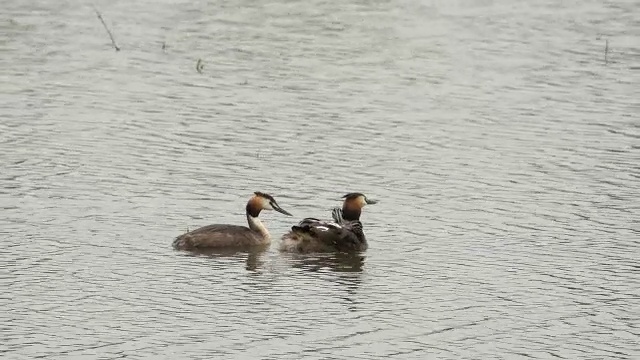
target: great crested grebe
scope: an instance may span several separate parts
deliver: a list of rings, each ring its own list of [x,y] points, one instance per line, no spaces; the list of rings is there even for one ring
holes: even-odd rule
[[[342,209],[335,208],[332,214],[334,222],[321,220],[314,218],[305,218],[297,225],[292,227],[290,231],[282,236],[282,241],[280,245],[280,250],[286,252],[316,252],[339,251],[349,252],[366,250],[368,246],[363,230],[362,224],[359,219],[363,207],[368,204],[374,204],[378,202],[370,199],[361,193],[350,193],[343,196],[344,200]]]
[[[185,250],[242,247],[246,247],[270,244],[271,240],[270,234],[258,217],[262,210],[275,210],[289,216],[293,216],[289,213],[281,208],[273,197],[265,193],[255,192],[246,205],[246,215],[249,227],[225,224],[217,224],[205,226],[179,236],[174,240],[173,245],[174,249]]]

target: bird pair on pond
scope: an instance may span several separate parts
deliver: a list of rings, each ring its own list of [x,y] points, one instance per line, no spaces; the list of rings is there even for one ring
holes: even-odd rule
[[[360,218],[362,208],[368,204],[375,204],[376,201],[369,199],[362,193],[350,193],[343,196],[344,200],[342,208],[335,208],[332,212],[333,221],[325,221],[315,218],[305,218],[283,235],[279,250],[286,252],[324,252],[331,251],[350,252],[367,250],[367,243]],[[271,237],[267,229],[258,217],[262,210],[274,210],[289,216],[293,216],[288,212],[282,209],[271,195],[256,191],[246,204],[246,215],[249,227],[226,224],[217,224],[205,226],[178,236],[173,243],[174,248],[181,250],[192,250],[245,248],[265,246],[271,244]]]

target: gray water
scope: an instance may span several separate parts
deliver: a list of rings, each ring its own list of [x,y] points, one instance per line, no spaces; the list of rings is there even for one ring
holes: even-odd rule
[[[607,359],[640,357],[640,181],[640,4],[636,1],[552,1],[523,3],[505,0],[445,1],[121,1],[96,3],[122,51],[116,52],[90,4],[79,1],[25,1],[4,1],[0,15],[0,288],[0,351],[3,359],[219,359],[240,358],[281,359],[507,359],[528,358]],[[279,237],[302,216],[327,217],[345,192],[359,191],[381,202],[365,208],[362,219],[371,248],[361,255],[288,255],[277,252]],[[254,190],[271,193],[294,218],[271,212],[262,215],[275,241],[266,252],[194,254],[173,251],[171,241],[187,229],[214,223],[245,224],[244,205]]]

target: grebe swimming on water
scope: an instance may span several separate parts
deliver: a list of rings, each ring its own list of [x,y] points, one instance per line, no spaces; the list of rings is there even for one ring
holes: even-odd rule
[[[281,208],[273,197],[265,193],[255,192],[246,205],[246,215],[249,227],[225,224],[217,224],[205,226],[179,236],[173,241],[173,248],[181,250],[186,250],[241,247],[245,247],[270,244],[271,240],[270,234],[258,217],[262,210],[275,210],[286,215],[293,216]]]
[[[282,236],[282,241],[280,245],[280,250],[286,252],[316,252],[339,251],[349,252],[366,250],[368,246],[363,230],[362,224],[359,219],[363,207],[368,204],[374,204],[378,202],[370,199],[361,193],[350,193],[343,196],[344,200],[342,209],[336,208],[332,212],[334,222],[324,221],[314,218],[305,218],[297,225],[292,227],[290,231]]]

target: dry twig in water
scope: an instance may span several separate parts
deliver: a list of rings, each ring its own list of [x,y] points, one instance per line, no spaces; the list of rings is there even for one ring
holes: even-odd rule
[[[100,20],[108,34],[114,47],[116,51],[120,51],[120,49],[117,45],[114,38],[112,33],[109,29],[104,20],[101,14],[98,10],[98,9],[94,7],[94,11],[95,11],[98,18]]]

